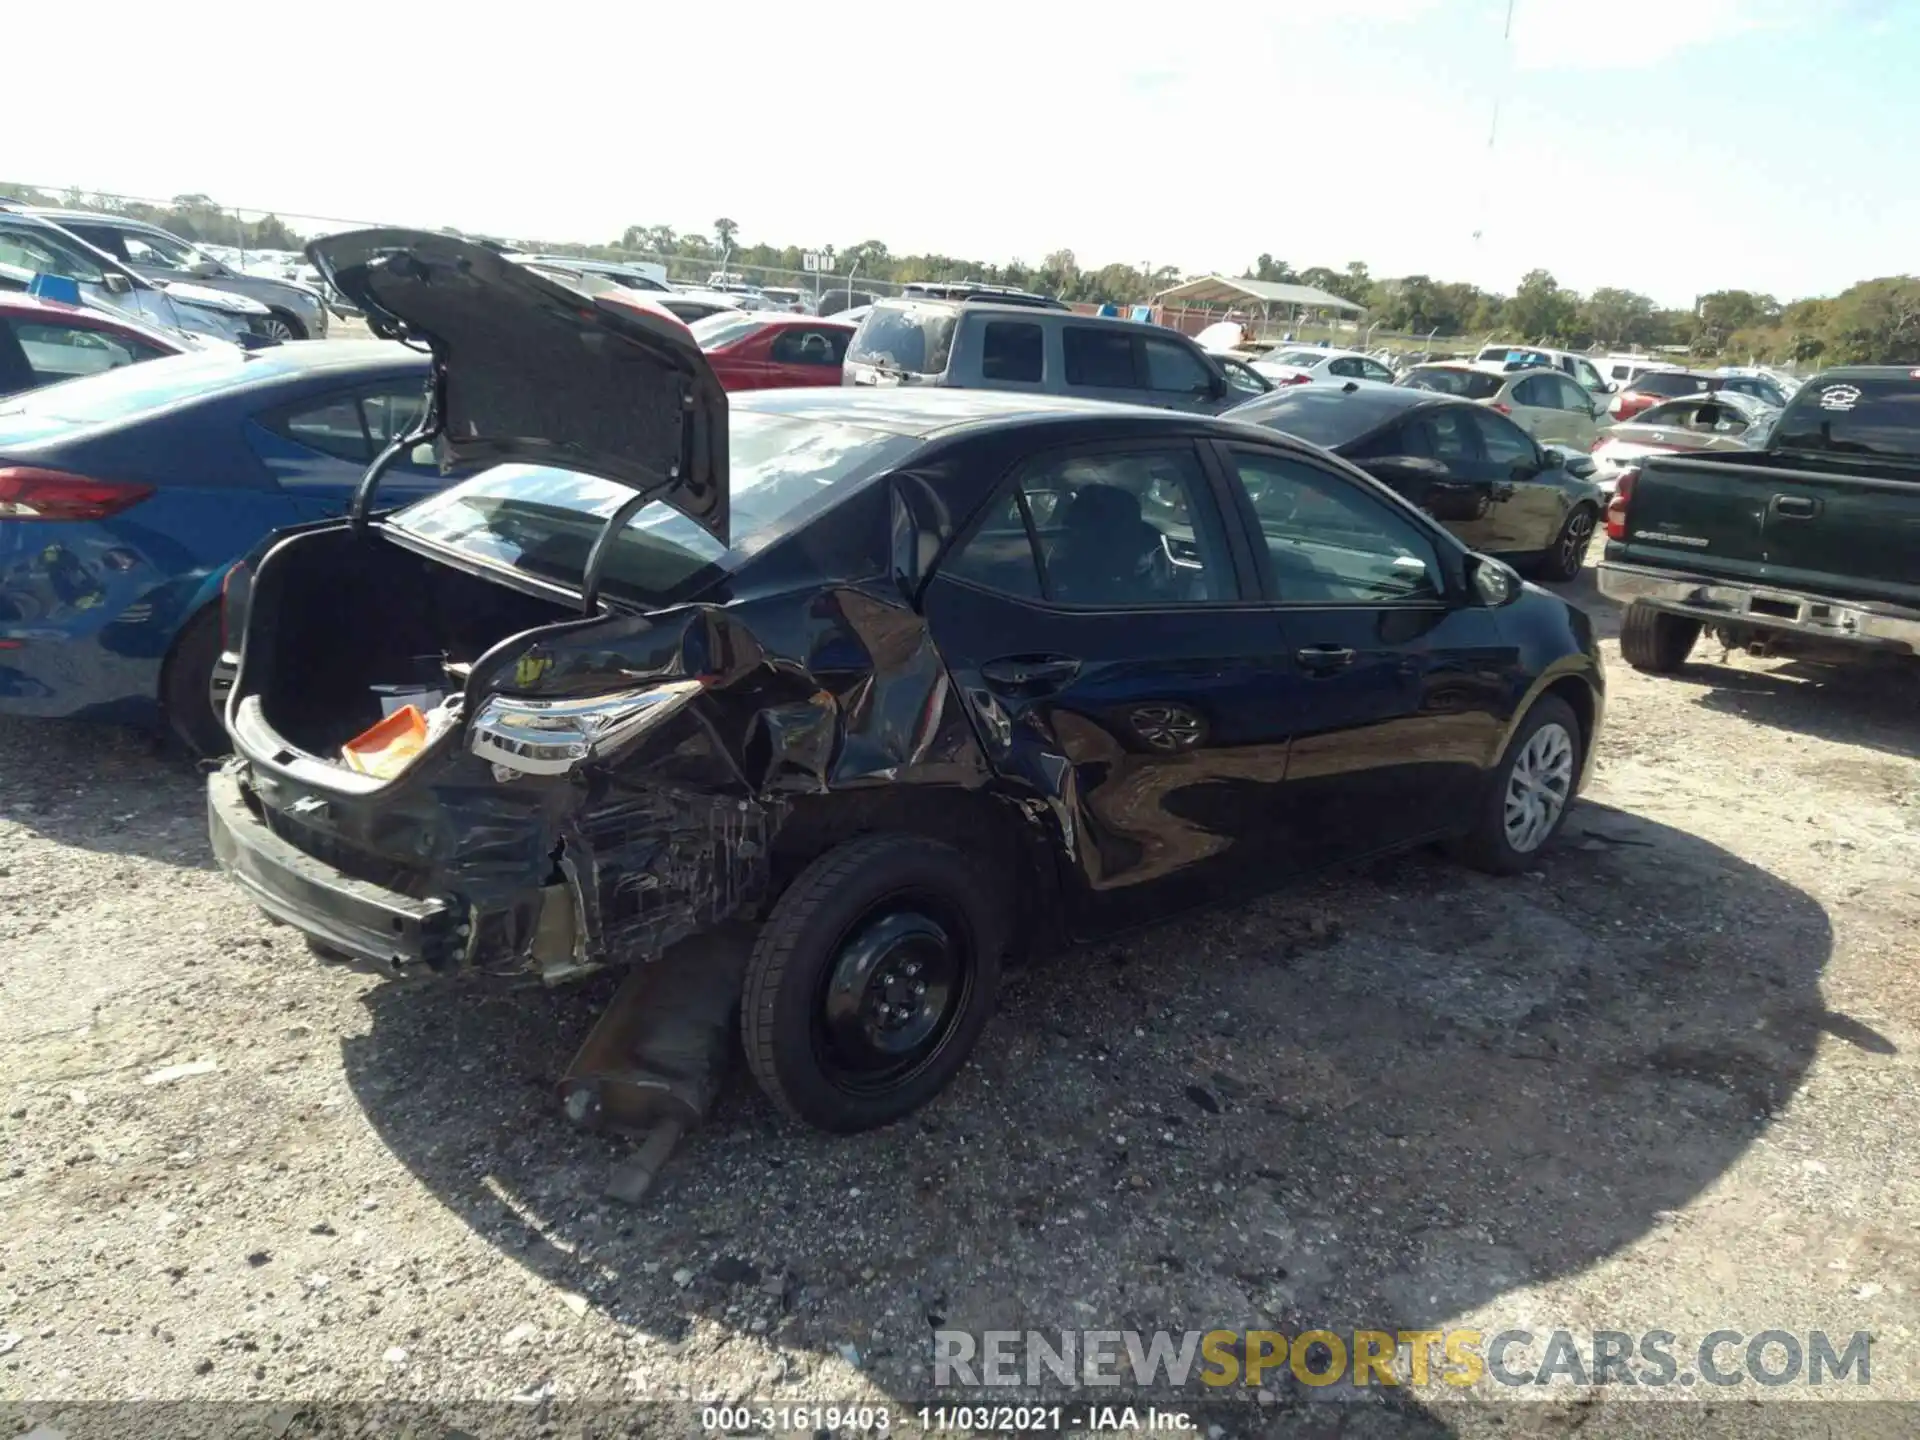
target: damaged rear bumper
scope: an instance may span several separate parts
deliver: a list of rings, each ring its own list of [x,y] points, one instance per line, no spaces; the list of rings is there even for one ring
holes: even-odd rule
[[[341,873],[277,836],[247,802],[236,774],[222,769],[208,776],[208,814],[211,845],[220,864],[271,917],[292,925],[323,944],[383,968],[402,971],[422,967],[438,970],[452,966],[462,958],[470,929],[460,905],[447,898],[415,898]]]

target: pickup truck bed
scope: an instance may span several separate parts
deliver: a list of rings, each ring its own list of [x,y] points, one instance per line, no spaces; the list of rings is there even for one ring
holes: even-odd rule
[[[1629,607],[1621,644],[1629,663],[1650,671],[1677,668],[1703,628],[1711,628],[1728,646],[1840,662],[1920,655],[1920,371],[1833,372],[1808,383],[1778,424],[1766,452],[1648,457],[1610,508],[1600,590]]]

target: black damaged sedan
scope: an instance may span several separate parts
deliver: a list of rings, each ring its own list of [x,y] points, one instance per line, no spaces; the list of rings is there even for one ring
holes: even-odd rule
[[[480,971],[549,981],[696,952],[722,932],[751,934],[737,1008],[746,1058],[760,1084],[793,1116],[837,1132],[885,1124],[927,1101],[958,1071],[985,1021],[1003,961],[1255,892],[1316,868],[1439,839],[1494,872],[1524,868],[1554,836],[1588,769],[1604,700],[1597,647],[1583,613],[1468,550],[1429,518],[1344,462],[1268,430],[1202,417],[999,392],[806,390],[724,397],[691,338],[665,320],[574,292],[464,241],[385,230],[316,241],[315,260],[377,329],[433,351],[428,418],[392,452],[435,443],[444,463],[495,466],[405,510],[377,512],[378,460],[349,517],[283,533],[252,555],[227,588],[229,645],[215,689],[236,754],[209,780],[212,841],[222,864],[262,907],[329,950],[404,973]],[[424,741],[394,769],[361,774],[342,751],[406,696],[427,716]]]

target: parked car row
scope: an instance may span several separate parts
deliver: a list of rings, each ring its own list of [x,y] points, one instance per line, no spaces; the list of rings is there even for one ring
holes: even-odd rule
[[[1186,337],[1146,324],[980,293],[877,301],[860,324],[739,310],[686,324],[644,294],[448,236],[382,229],[315,241],[316,268],[380,339],[165,357],[62,381],[0,403],[0,710],[155,720],[231,760],[208,777],[212,848],[242,891],[325,953],[409,975],[484,972],[556,983],[606,967],[698,965],[726,989],[755,1078],[787,1113],[831,1131],[882,1125],[927,1102],[966,1063],[1004,964],[1318,869],[1435,840],[1499,874],[1529,868],[1560,827],[1591,763],[1605,686],[1588,617],[1499,558],[1561,570],[1567,522],[1595,502],[1559,456],[1470,399],[1359,381],[1275,387],[1226,417],[1250,390]],[[707,941],[722,927],[751,937],[735,963]]]

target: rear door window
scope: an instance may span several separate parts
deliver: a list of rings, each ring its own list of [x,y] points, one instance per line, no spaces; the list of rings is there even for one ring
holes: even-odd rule
[[[1096,388],[1140,389],[1135,372],[1133,336],[1118,328],[1067,325],[1062,328],[1062,338],[1065,378],[1068,385]]]
[[[1043,377],[1044,340],[1041,328],[1036,324],[1005,321],[989,321],[982,330],[982,378],[992,381],[1039,384]]]
[[[167,353],[151,345],[92,327],[57,320],[31,321],[0,319],[0,325],[9,325],[39,383],[45,384],[113,369]]]
[[[787,327],[776,335],[770,348],[770,358],[773,363],[836,368],[840,366],[844,357],[848,335],[844,329],[806,326]]]

